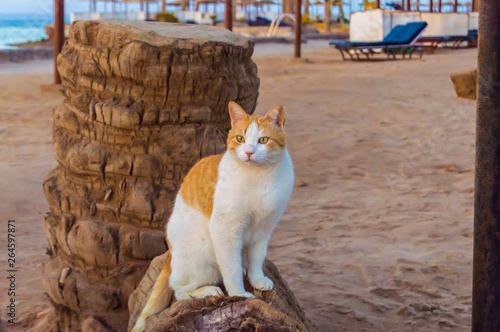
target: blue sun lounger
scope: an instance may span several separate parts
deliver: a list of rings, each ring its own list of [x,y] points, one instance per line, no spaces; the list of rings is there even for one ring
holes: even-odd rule
[[[472,30],[469,30],[467,35],[443,36],[436,36],[420,37],[418,41],[419,44],[424,44],[432,53],[440,44],[447,48],[453,48],[455,49],[461,47],[464,42],[467,47],[477,47],[477,42],[478,32],[477,28]]]
[[[342,56],[343,60],[346,60],[345,53],[346,53],[350,56],[351,60],[360,60],[360,55],[364,55],[368,60],[373,59],[373,56],[382,52],[386,54],[388,59],[396,59],[396,54],[402,54],[403,58],[408,54],[411,60],[413,52],[419,52],[421,58],[424,51],[416,42],[421,36],[427,26],[427,22],[412,22],[405,25],[398,25],[394,27],[386,37],[382,41],[374,42],[360,42],[338,41],[330,41],[329,45],[339,50]]]

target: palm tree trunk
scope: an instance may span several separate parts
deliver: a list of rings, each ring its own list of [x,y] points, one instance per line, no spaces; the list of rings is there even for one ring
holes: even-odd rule
[[[127,306],[129,296],[141,280],[151,259],[167,250],[164,228],[184,175],[202,157],[223,152],[230,124],[227,114],[227,103],[232,98],[251,114],[255,109],[259,86],[256,64],[252,61],[253,43],[224,29],[193,31],[189,28],[181,31],[174,26],[145,23],[139,28],[131,24],[108,21],[78,21],[72,25],[69,38],[58,58],[58,69],[61,75],[65,99],[54,111],[53,140],[58,165],[44,180],[44,189],[50,209],[45,220],[50,257],[44,264],[42,275],[44,289],[54,305],[54,315],[41,330],[49,332],[88,331],[126,331],[129,314]],[[166,32],[165,36],[158,34],[159,30]],[[175,43],[181,37],[183,43]]]

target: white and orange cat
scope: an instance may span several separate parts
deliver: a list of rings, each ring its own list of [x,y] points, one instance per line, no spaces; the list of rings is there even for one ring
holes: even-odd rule
[[[265,291],[273,289],[273,282],[263,274],[263,265],[270,236],[285,209],[293,187],[294,178],[292,162],[285,145],[285,109],[281,106],[274,106],[263,116],[249,116],[237,103],[229,102],[232,129],[228,133],[227,150],[224,154],[211,156],[202,159],[191,169],[185,178],[176,199],[174,209],[167,225],[166,233],[169,251],[166,261],[149,298],[132,332],[143,331],[147,317],[168,307],[174,293],[177,300],[224,294],[219,286],[222,282],[230,296],[254,297],[244,290],[243,276],[245,272],[254,289]]]

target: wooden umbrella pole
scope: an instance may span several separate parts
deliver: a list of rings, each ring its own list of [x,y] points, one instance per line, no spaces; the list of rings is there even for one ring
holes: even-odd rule
[[[301,23],[302,19],[301,10],[301,0],[295,0],[295,39],[294,44],[295,48],[294,53],[295,58],[300,58],[301,56]]]
[[[57,57],[61,52],[64,42],[65,38],[65,34],[64,11],[64,0],[55,0],[54,3],[54,48],[54,84],[60,84],[61,80],[59,72],[57,68]]]
[[[232,17],[232,0],[225,0],[225,15],[224,20],[225,24],[225,28],[231,31],[232,31],[233,26]]]

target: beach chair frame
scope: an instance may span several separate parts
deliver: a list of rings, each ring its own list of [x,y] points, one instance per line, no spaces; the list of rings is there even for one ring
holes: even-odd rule
[[[463,47],[463,44],[466,43],[466,47],[477,47],[477,30],[469,30],[468,35],[460,36],[452,36],[430,37],[422,37],[418,40],[418,44],[421,44],[429,53],[433,53],[441,44],[446,48],[457,49]]]
[[[424,48],[419,45],[413,44],[407,44],[405,45],[400,45],[376,46],[350,47],[346,46],[342,47],[331,46],[338,50],[341,54],[343,60],[349,59],[353,61],[368,60],[375,60],[375,56],[383,53],[387,55],[387,60],[396,60],[398,53],[402,55],[401,59],[405,59],[408,54],[408,59],[412,59],[414,53],[418,53],[420,60],[422,57],[424,52]],[[362,56],[366,56],[365,60]],[[349,57],[348,59],[347,54]]]
[[[412,59],[413,53],[418,53],[421,60],[424,52],[422,45],[416,42],[421,38],[425,28],[417,34],[410,43],[396,44],[390,44],[384,45],[377,42],[373,43],[373,45],[363,45],[355,44],[351,45],[347,44],[341,45],[343,44],[329,45],[339,51],[344,61],[348,59],[346,53],[351,61],[370,60],[375,60],[375,56],[382,53],[387,54],[387,60],[396,60],[398,53],[402,55],[401,59],[406,59],[407,54],[409,59]]]

